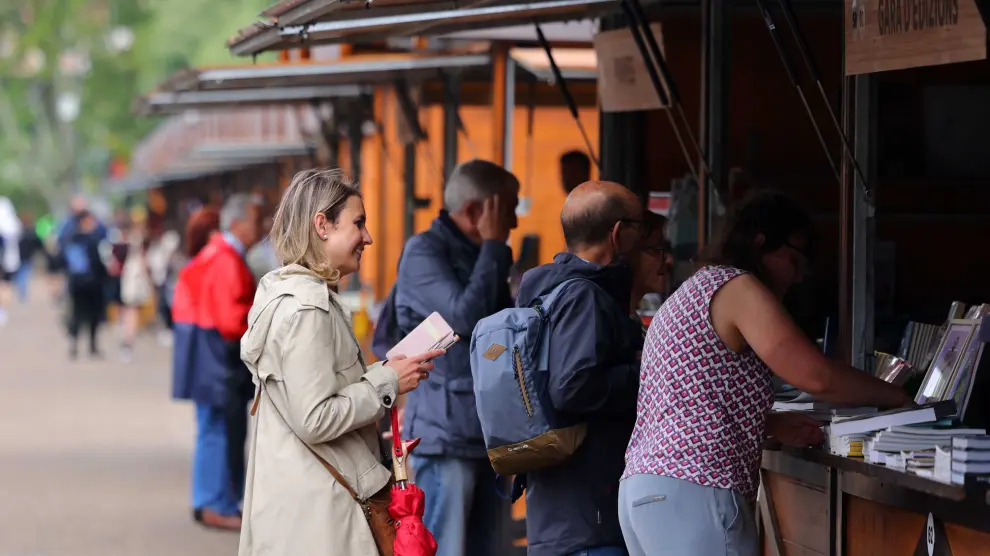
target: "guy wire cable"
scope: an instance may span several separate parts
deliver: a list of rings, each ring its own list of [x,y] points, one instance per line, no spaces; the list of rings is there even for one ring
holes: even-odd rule
[[[824,89],[820,73],[795,13],[789,0],[778,0],[784,14],[785,19],[797,44],[805,65],[815,83],[834,126],[841,138],[844,151],[853,165],[855,170],[868,192],[869,185],[852,149],[850,142],[839,121]]]
[[[670,94],[671,108],[675,109],[687,133],[690,140],[697,151],[703,168],[714,186],[715,181],[711,176],[711,172],[705,151],[701,147],[700,143],[694,134],[691,126],[686,117],[678,88],[664,56],[652,32],[639,0],[625,0],[629,9],[627,13],[631,13],[631,24],[635,24],[639,28],[648,48],[648,52],[654,58]]]
[[[456,124],[458,132],[462,135],[473,158],[478,158],[477,150],[473,142],[470,137],[462,119],[460,115],[460,107],[458,107],[456,118]]]
[[[788,77],[797,92],[819,140],[822,146],[829,164],[837,180],[841,183],[841,176],[829,150],[828,145],[818,125],[806,96],[799,82],[779,36],[771,12],[767,10],[763,0],[756,0],[757,7],[764,14],[764,20]]]
[[[553,55],[551,46],[538,23],[534,23],[538,39],[548,58],[552,74],[557,85],[564,98],[570,112],[579,129],[595,167],[600,169],[600,161],[596,154],[586,130],[581,120],[577,105],[557,64]]]
[[[655,63],[652,59],[643,38],[640,34],[639,29],[635,22],[635,17],[629,4],[630,0],[620,0],[629,23],[629,29],[640,53],[652,85],[660,100],[662,106],[661,110],[666,113],[677,141],[690,171],[696,182],[700,184],[700,178],[677,123],[670,110],[671,102],[661,82]],[[709,172],[708,178],[712,179]]]

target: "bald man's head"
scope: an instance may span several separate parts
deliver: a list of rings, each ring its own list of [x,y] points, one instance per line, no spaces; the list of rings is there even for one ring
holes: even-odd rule
[[[601,181],[588,181],[578,186],[568,195],[561,213],[561,222],[565,239],[569,250],[574,251],[581,248],[609,242],[612,236],[612,231],[618,222],[635,223],[642,219],[642,208],[639,199],[632,191],[618,183]]]

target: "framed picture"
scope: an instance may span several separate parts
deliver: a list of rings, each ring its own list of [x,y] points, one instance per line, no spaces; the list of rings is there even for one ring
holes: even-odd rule
[[[980,339],[980,325],[977,325],[959,364],[953,374],[948,394],[944,399],[954,399],[957,410],[956,418],[963,419],[972,393],[976,372],[979,367],[985,344]]]
[[[962,359],[965,352],[981,321],[971,320],[951,320],[940,342],[915,400],[919,404],[941,401],[949,398],[949,391],[953,378],[953,374]]]

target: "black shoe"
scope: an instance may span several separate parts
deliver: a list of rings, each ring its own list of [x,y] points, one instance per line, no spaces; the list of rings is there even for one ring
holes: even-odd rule
[[[101,351],[97,350],[91,350],[89,354],[90,358],[94,360],[99,360],[103,359],[103,355]]]
[[[68,353],[70,360],[76,360],[78,357],[78,349],[75,347],[70,347],[69,354]]]

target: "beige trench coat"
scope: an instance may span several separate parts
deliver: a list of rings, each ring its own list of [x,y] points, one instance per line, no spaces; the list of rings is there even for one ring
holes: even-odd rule
[[[308,445],[336,468],[363,499],[369,497],[387,485],[391,474],[380,462],[377,422],[397,398],[398,380],[393,369],[376,364],[366,369],[349,324],[349,315],[323,282],[301,266],[292,265],[268,273],[261,281],[248,320],[250,326],[241,343],[241,356],[254,376],[255,385],[265,382],[255,417],[255,430],[250,442],[239,556],[371,556],[377,554],[372,535],[360,506],[307,449]]]

